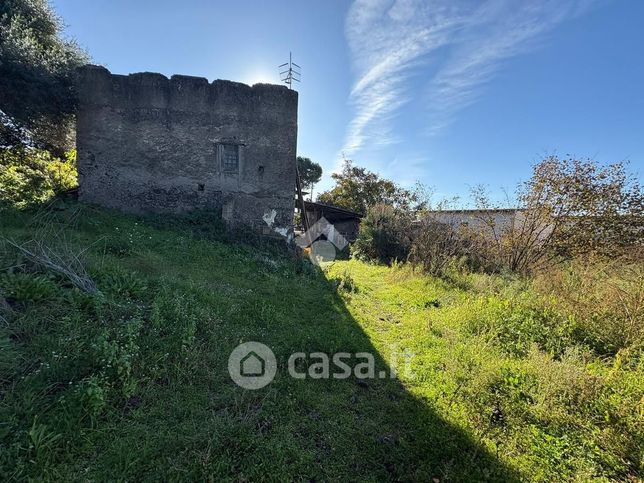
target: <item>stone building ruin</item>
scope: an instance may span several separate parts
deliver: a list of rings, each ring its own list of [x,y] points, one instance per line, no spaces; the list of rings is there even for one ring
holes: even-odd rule
[[[298,95],[284,86],[261,84],[252,86],[218,79],[210,84],[206,78],[175,75],[170,78],[154,73],[116,75],[99,66],[84,66],[79,73],[79,104],[77,126],[79,197],[83,201],[134,213],[181,213],[200,209],[218,210],[229,225],[250,227],[259,232],[289,236],[292,232],[296,167],[297,116]]]

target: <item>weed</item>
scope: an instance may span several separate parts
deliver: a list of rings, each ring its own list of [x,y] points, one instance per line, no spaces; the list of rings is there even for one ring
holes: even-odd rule
[[[58,285],[48,277],[41,275],[22,273],[0,274],[0,288],[4,293],[6,297],[20,303],[31,302],[42,302],[56,298],[60,292]]]
[[[342,273],[340,277],[333,280],[336,285],[338,290],[349,293],[353,293],[358,291],[358,288],[348,269],[345,269]]]

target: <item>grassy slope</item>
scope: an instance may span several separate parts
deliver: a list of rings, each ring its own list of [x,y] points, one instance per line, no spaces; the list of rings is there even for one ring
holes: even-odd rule
[[[642,362],[608,363],[569,351],[556,360],[533,347],[530,337],[522,337],[520,328],[540,317],[526,308],[507,305],[523,289],[503,280],[471,277],[457,285],[412,274],[406,269],[376,267],[353,261],[336,263],[323,273],[283,255],[190,235],[189,226],[178,222],[176,228],[154,228],[149,222],[83,207],[81,216],[64,230],[69,241],[89,248],[87,264],[104,296],[96,298],[81,294],[60,278],[20,269],[4,270],[0,286],[14,308],[5,327],[0,323],[0,479],[42,476],[51,479],[194,479],[208,476],[238,480],[428,480],[435,478],[456,480],[586,478],[603,475],[621,478],[635,474],[641,458],[637,408],[642,396]],[[357,384],[355,380],[295,380],[286,375],[285,364],[291,352],[373,352],[379,369],[385,369],[393,345],[414,352],[413,376]],[[260,391],[247,391],[234,385],[227,374],[227,356],[238,343],[259,340],[274,349],[280,367],[275,381]],[[30,215],[3,214],[1,234],[18,239],[31,236],[35,225],[25,226]],[[14,252],[3,247],[1,268],[20,265]],[[564,336],[540,343],[554,354]],[[510,335],[493,325],[510,314]],[[57,212],[57,223],[68,223],[73,209]],[[346,282],[337,290],[335,278]]]

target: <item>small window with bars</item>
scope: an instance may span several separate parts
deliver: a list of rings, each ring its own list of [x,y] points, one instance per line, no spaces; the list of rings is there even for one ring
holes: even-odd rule
[[[221,146],[222,168],[224,172],[231,173],[237,173],[239,169],[239,145],[233,144],[223,144]]]

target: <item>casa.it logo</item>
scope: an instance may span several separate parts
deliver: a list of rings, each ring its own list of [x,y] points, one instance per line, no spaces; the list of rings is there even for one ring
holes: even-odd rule
[[[337,352],[330,354],[319,352],[306,353],[302,352],[296,352],[290,355],[287,362],[288,374],[295,379],[346,379],[352,377],[359,379],[374,379],[397,378],[402,363],[402,375],[407,379],[414,379],[411,363],[414,356],[407,348],[401,353],[396,346],[391,346],[388,366],[381,366],[381,370],[377,370],[376,358],[370,352]],[[277,371],[277,364],[275,355],[269,347],[259,342],[245,342],[236,347],[229,356],[228,367],[231,379],[242,388],[254,390],[263,388],[273,381]]]
[[[229,357],[228,364],[228,370],[233,381],[242,388],[254,390],[263,388],[270,383],[274,379],[277,369],[277,365],[275,356],[271,349],[262,343],[256,342],[248,342],[239,345],[232,352]]]
[[[323,217],[322,217],[305,232],[297,237],[295,241],[297,245],[304,249],[310,248],[310,258],[313,263],[317,265],[323,262],[329,262],[335,260],[336,256],[336,250],[341,251],[349,244],[344,236],[338,232],[334,226]]]

